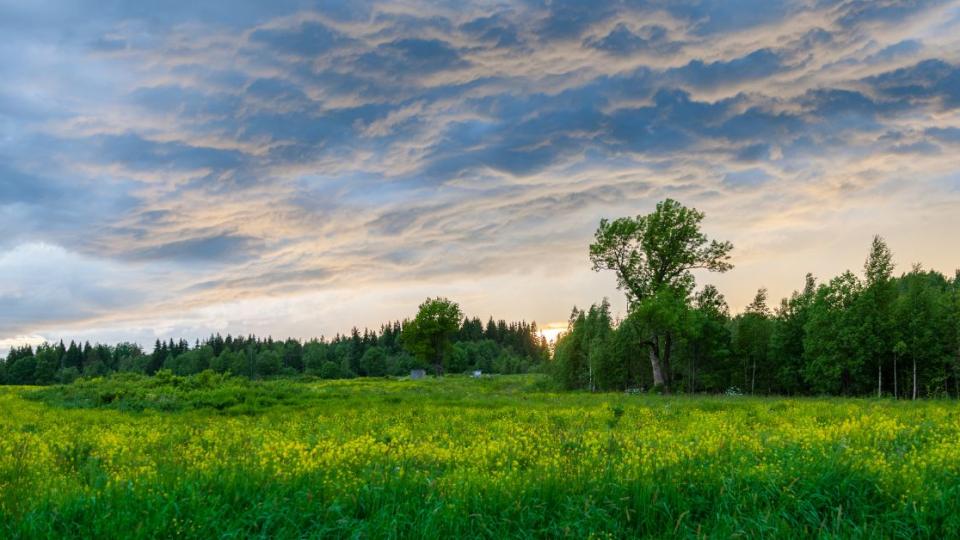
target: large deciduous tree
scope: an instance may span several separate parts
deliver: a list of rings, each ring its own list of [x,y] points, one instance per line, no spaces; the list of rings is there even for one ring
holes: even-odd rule
[[[463,315],[458,304],[447,299],[439,297],[435,299],[429,298],[419,306],[418,312],[415,318],[404,326],[401,336],[401,342],[408,351],[422,362],[432,364],[437,375],[442,374],[444,359],[451,346],[450,338],[458,332]]]
[[[860,318],[855,308],[863,288],[862,282],[851,272],[847,271],[819,287],[810,308],[808,320],[805,327],[803,376],[814,393],[852,394],[854,390],[854,381],[864,363],[863,356],[864,352],[860,347]]]
[[[601,221],[595,235],[595,241],[590,247],[590,257],[595,271],[612,270],[616,273],[619,289],[625,291],[630,306],[631,316],[646,329],[644,344],[648,349],[655,385],[670,391],[670,352],[677,329],[675,323],[680,319],[677,309],[689,304],[689,297],[695,285],[692,269],[725,272],[733,267],[729,261],[732,243],[709,240],[699,227],[705,214],[693,208],[687,208],[675,200],[667,199],[657,204],[656,209],[651,214]]]

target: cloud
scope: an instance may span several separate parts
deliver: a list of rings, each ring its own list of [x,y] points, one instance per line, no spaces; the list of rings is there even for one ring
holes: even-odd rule
[[[459,52],[447,42],[439,39],[426,39],[410,37],[396,40],[380,45],[374,50],[362,55],[355,60],[357,68],[363,71],[384,74],[393,77],[409,77],[415,74],[427,75],[441,71],[462,69],[468,66],[469,62],[462,58]]]
[[[261,78],[252,82],[247,86],[246,91],[247,95],[269,102],[276,103],[288,103],[295,106],[305,104],[309,104],[310,100],[302,90],[301,88],[285,80],[276,78]]]
[[[770,76],[788,68],[779,55],[770,49],[760,49],[745,56],[727,61],[718,61],[706,63],[700,60],[693,60],[685,66],[668,71],[665,75],[681,83],[700,88],[710,88],[733,83],[741,83]]]
[[[262,248],[261,244],[257,239],[247,236],[241,236],[226,234],[194,238],[169,242],[140,249],[130,254],[134,259],[155,260],[168,260],[195,262],[242,260],[250,256],[254,252]]]
[[[730,172],[724,175],[723,182],[725,185],[733,189],[738,189],[755,188],[774,179],[774,177],[762,168],[751,168],[742,170]]]
[[[104,135],[95,137],[95,147],[98,158],[109,164],[116,164],[134,170],[156,170],[161,169],[183,170],[210,169],[220,170],[238,168],[245,158],[241,152],[210,147],[196,146],[179,142],[164,142],[152,141],[135,134],[129,133],[121,135]]]
[[[927,59],[909,67],[897,69],[867,78],[863,81],[881,96],[909,101],[924,100],[937,100],[942,107],[951,109],[960,106],[960,67],[939,59]]]
[[[877,22],[884,23],[896,23],[901,22],[916,14],[946,3],[945,0],[878,1],[863,0],[856,0],[840,5],[841,16],[837,19],[838,23],[844,26],[854,26]]]
[[[904,57],[913,56],[922,50],[923,46],[921,41],[914,39],[907,39],[885,47],[879,51],[866,58],[864,62],[871,63],[880,63],[892,61]]]
[[[191,118],[194,122],[226,117],[237,114],[242,102],[235,96],[223,93],[209,93],[191,88],[187,88],[177,85],[163,85],[159,86],[136,88],[130,95],[131,100],[136,104],[157,113],[170,114]]]
[[[32,175],[24,173],[5,164],[0,164],[0,204],[12,204],[16,203],[37,204],[58,196],[56,189],[47,181]]]
[[[520,46],[523,42],[517,27],[505,16],[497,15],[478,17],[461,25],[460,30],[479,40],[490,43],[496,48],[511,48]]]
[[[925,130],[926,134],[939,140],[944,142],[957,144],[960,143],[960,127],[947,127],[943,128],[937,127],[932,127]]]
[[[624,149],[651,154],[669,154],[683,150],[690,150],[696,148],[710,127],[724,119],[729,105],[723,102],[713,103],[698,102],[692,99],[687,92],[675,89],[663,89],[655,94],[652,105],[643,107],[617,110],[612,115],[609,132],[612,139],[621,144]]]
[[[310,21],[302,23],[296,29],[258,29],[251,33],[250,38],[251,42],[265,45],[278,52],[299,56],[309,56],[322,54],[350,44],[352,40],[346,36],[318,22]]]
[[[682,43],[669,40],[669,29],[659,25],[645,25],[634,32],[625,23],[620,23],[601,39],[587,39],[586,45],[612,54],[622,56],[634,54],[640,52],[668,54],[675,53],[682,47]]]
[[[134,272],[117,265],[75,253],[54,245],[39,243],[26,243],[0,255],[0,275],[5,276],[0,288],[0,300],[6,308],[0,311],[0,333],[10,336],[18,335],[23,328],[51,322],[66,322],[95,317],[114,310],[128,308],[143,301],[149,293],[136,289]]]
[[[0,338],[76,331],[151,336],[153,327],[205,332],[219,321],[252,331],[278,327],[293,309],[311,311],[303,297],[348,298],[351,291],[434,286],[488,279],[518,290],[525,275],[565,273],[586,304],[613,291],[583,263],[585,245],[598,218],[637,214],[667,195],[704,208],[718,231],[743,247],[744,261],[782,260],[775,248],[845,216],[865,229],[868,215],[927,216],[955,226],[954,150],[960,139],[957,19],[942,2],[770,2],[766,0],[591,3],[578,0],[451,4],[431,2],[176,2],[159,5],[81,1],[62,6],[31,2],[11,6],[0,20],[5,39],[0,48],[0,123],[0,244],[9,256],[0,267],[0,293],[8,307]],[[222,319],[223,306],[260,302],[277,307],[278,314]],[[499,305],[505,315],[529,316],[521,299]],[[827,259],[839,261],[849,248],[823,244]]]
[[[561,0],[547,3],[548,8],[547,16],[540,21],[537,33],[543,40],[564,40],[577,39],[594,24],[610,17],[615,13],[613,8],[605,4],[593,4],[576,0]]]
[[[739,31],[760,26],[780,20],[789,16],[793,10],[790,2],[773,2],[761,0],[716,0],[698,1],[683,0],[676,2],[667,2],[664,6],[666,10],[674,15],[690,21],[692,32],[703,35],[710,35],[725,32]]]
[[[928,141],[915,141],[917,142],[904,143],[891,146],[889,151],[898,154],[937,154],[941,151],[940,147],[935,144]]]

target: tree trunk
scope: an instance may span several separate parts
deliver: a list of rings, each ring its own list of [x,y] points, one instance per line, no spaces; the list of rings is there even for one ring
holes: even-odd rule
[[[960,349],[958,349],[957,363],[955,363],[954,368],[954,373],[955,387],[956,397],[960,400],[960,373],[958,373],[958,364],[960,364]]]
[[[691,393],[696,393],[696,364],[694,359],[693,365],[691,367]]]
[[[653,336],[649,344],[649,354],[655,387],[658,386],[666,390],[666,382],[664,378],[663,368],[659,353],[659,340],[658,336]]]
[[[745,391],[749,383],[749,370],[750,366],[749,359],[749,355],[745,355],[743,358],[743,374],[744,376],[743,383],[741,387],[742,390]]]
[[[443,353],[438,344],[435,348],[435,358],[434,362],[435,376],[439,377],[442,373],[443,369]]]
[[[662,369],[664,380],[664,389],[665,393],[670,393],[673,377],[673,372],[671,363],[672,345],[672,335],[668,332],[665,337],[664,349],[662,352]]]
[[[881,397],[882,389],[882,366],[881,362],[878,361],[878,392],[877,397],[879,398]]]
[[[915,400],[917,399],[917,371],[916,360],[914,356],[913,361],[913,392],[912,399]]]
[[[592,361],[588,353],[588,387],[591,392],[595,391],[593,380],[593,369]]]
[[[894,394],[894,398],[899,400],[897,381],[897,355],[895,352],[894,357],[894,368],[893,372]]]
[[[954,365],[954,374],[956,397],[960,400],[960,373],[958,373],[958,368],[960,368],[960,345],[958,345],[956,361]]]
[[[696,345],[694,345],[694,354],[691,355],[690,376],[691,381],[690,384],[690,392],[695,394],[695,387],[696,379],[695,381],[696,371],[696,361],[699,354],[699,347]]]

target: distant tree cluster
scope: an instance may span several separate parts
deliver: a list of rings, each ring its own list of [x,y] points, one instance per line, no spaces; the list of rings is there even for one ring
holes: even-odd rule
[[[321,338],[303,342],[295,339],[279,340],[268,338],[215,335],[191,345],[188,341],[157,340],[151,353],[146,353],[139,344],[123,343],[114,346],[71,343],[43,344],[35,349],[28,345],[11,349],[5,360],[0,363],[0,384],[40,384],[68,383],[80,377],[95,377],[117,372],[133,372],[151,375],[164,369],[181,376],[209,370],[254,378],[307,375],[328,379],[408,375],[411,369],[433,367],[439,372],[458,373],[479,369],[487,373],[520,373],[540,368],[549,358],[549,349],[534,323],[497,321],[490,319],[485,325],[479,318],[462,318],[457,307],[455,320],[444,320],[451,325],[441,341],[434,342],[434,348],[425,348],[418,338],[434,339],[428,332],[415,331],[415,321],[399,321],[383,325],[379,331],[353,329],[349,335],[337,335],[331,340]]]
[[[698,230],[703,214],[667,200],[650,215],[602,222],[590,252],[596,269],[614,269],[630,303],[627,317],[615,322],[606,300],[585,310],[573,309],[567,332],[558,339],[551,371],[565,387],[598,390],[645,388],[667,391],[712,392],[735,391],[760,394],[890,395],[905,398],[945,396],[960,397],[960,271],[952,278],[917,266],[896,278],[890,250],[880,237],[875,237],[861,277],[848,271],[819,286],[808,273],[803,287],[771,309],[763,287],[742,313],[731,318],[726,301],[715,287],[708,285],[697,291],[690,269],[728,271],[729,244],[708,241]]]
[[[151,354],[131,342],[113,346],[69,343],[14,347],[0,364],[0,384],[53,384],[118,372],[192,374],[208,370],[255,378],[308,375],[327,379],[408,374],[411,369],[431,369],[435,374],[479,371],[504,374],[546,369],[566,388],[597,390],[649,389],[665,392],[739,392],[755,394],[891,395],[900,398],[960,396],[960,271],[952,278],[914,266],[910,272],[895,277],[891,252],[881,237],[875,237],[861,276],[848,271],[821,285],[808,273],[803,287],[771,309],[765,287],[741,313],[732,317],[723,295],[711,284],[698,289],[692,271],[730,271],[732,244],[708,239],[699,226],[705,215],[668,198],[647,215],[601,221],[589,254],[595,270],[613,270],[629,304],[626,318],[615,321],[606,300],[585,310],[573,309],[566,332],[557,341],[553,355],[535,324],[464,318],[458,305],[444,298],[426,299],[414,319],[385,324],[379,331],[353,329],[350,334],[307,341],[213,335],[203,342],[157,341]]]

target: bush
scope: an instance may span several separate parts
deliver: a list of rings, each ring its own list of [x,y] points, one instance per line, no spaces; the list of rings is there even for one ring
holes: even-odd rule
[[[343,377],[342,371],[340,367],[337,363],[327,360],[320,366],[319,375],[322,379],[337,379]]]
[[[257,357],[256,366],[257,374],[264,377],[276,375],[280,372],[282,366],[282,360],[278,352],[270,350],[263,350]]]
[[[386,375],[387,371],[387,354],[385,349],[381,347],[372,347],[366,351],[361,359],[361,366],[367,376],[379,377]]]
[[[252,381],[244,377],[237,377],[206,370],[196,375],[180,376],[169,370],[160,370],[153,377],[134,373],[119,373],[106,377],[90,379],[79,379],[72,384],[47,387],[27,395],[32,399],[67,408],[107,408],[131,411],[153,410],[176,411],[191,409],[211,409],[230,414],[249,414],[259,412],[266,407],[302,401],[310,395],[305,386],[288,380],[264,381]]]
[[[67,367],[59,370],[58,371],[55,378],[59,384],[70,384],[77,380],[80,376],[79,371],[74,367]]]

